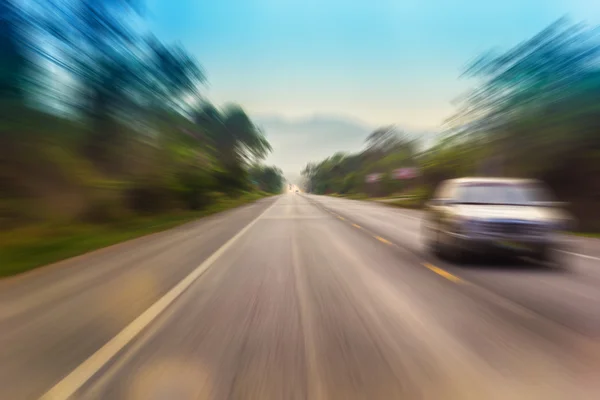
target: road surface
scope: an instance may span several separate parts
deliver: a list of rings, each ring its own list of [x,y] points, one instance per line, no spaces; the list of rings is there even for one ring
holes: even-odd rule
[[[561,273],[525,265],[487,265],[453,266],[426,255],[419,239],[420,213],[372,203],[300,194],[286,194],[163,232],[92,253],[0,282],[0,399],[259,399],[263,400],[302,399],[597,399],[600,386],[600,261],[592,242],[577,238],[567,257],[572,269]]]

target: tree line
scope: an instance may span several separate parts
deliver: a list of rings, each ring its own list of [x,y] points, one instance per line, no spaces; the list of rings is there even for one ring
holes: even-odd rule
[[[584,230],[600,230],[600,43],[598,29],[561,18],[533,37],[506,51],[488,51],[466,67],[462,76],[474,80],[474,88],[459,98],[457,112],[444,123],[444,129],[434,144],[425,144],[423,140],[406,135],[392,127],[382,127],[368,137],[365,150],[355,154],[336,154],[320,162],[308,164],[303,172],[307,187],[315,193],[367,194],[380,196],[408,192],[418,195],[421,204],[441,180],[468,175],[489,175],[539,178],[554,190],[558,198],[568,202]],[[397,181],[390,178],[393,168],[412,166],[419,168],[420,176],[412,181]],[[364,181],[368,173],[384,173],[383,179],[375,190]]]
[[[204,208],[221,196],[235,197],[250,191],[280,192],[283,184],[281,170],[260,164],[272,149],[261,130],[239,105],[229,104],[219,108],[202,96],[201,89],[206,80],[205,70],[181,45],[164,43],[145,27],[143,2],[135,0],[1,0],[0,5],[0,174],[0,225],[9,227],[29,222],[53,220],[109,221],[133,214]]]

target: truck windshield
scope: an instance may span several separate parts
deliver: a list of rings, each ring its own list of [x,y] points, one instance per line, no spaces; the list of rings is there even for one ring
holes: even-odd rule
[[[471,184],[460,185],[457,195],[457,202],[463,204],[481,204],[504,205],[528,205],[533,202],[544,201],[549,201],[549,197],[546,191],[538,185],[532,184],[517,184],[495,183],[475,183]]]

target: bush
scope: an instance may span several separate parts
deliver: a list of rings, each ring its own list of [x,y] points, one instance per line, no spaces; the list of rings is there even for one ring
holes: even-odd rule
[[[247,177],[247,173],[241,169],[228,171],[218,170],[214,172],[213,177],[215,184],[214,188],[225,193],[231,197],[238,197],[245,191],[249,189]]]
[[[146,214],[162,212],[172,208],[175,205],[174,192],[158,182],[149,180],[134,182],[131,187],[127,190],[126,195],[128,207],[132,210],[144,214]]]
[[[93,191],[91,198],[88,202],[87,208],[82,217],[85,222],[98,223],[113,222],[130,216],[130,212],[126,208],[124,203],[122,191],[117,189],[97,189]]]
[[[214,181],[209,175],[200,171],[187,171],[179,175],[179,196],[187,208],[191,210],[199,210],[205,208],[214,202],[214,196],[211,196],[211,187],[214,187]]]

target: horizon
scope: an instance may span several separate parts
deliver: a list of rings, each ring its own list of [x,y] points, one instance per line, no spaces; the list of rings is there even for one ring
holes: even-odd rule
[[[516,0],[484,5],[474,0],[462,0],[451,5],[436,1],[410,3],[358,1],[350,4],[336,0],[321,3],[313,2],[257,0],[250,2],[231,0],[201,5],[191,0],[180,1],[176,6],[165,0],[151,0],[147,6],[150,28],[167,42],[180,42],[204,67],[208,81],[202,93],[217,105],[233,102],[243,106],[253,119],[285,118],[288,123],[302,122],[320,116],[355,121],[357,126],[375,127],[394,124],[407,131],[439,131],[443,123],[456,109],[453,102],[478,82],[460,78],[463,68],[472,60],[490,49],[507,50],[535,35],[551,23],[565,15],[575,21],[597,23],[600,18],[590,19],[590,15],[600,15],[600,6],[581,0],[534,0],[525,5]],[[274,153],[266,161],[286,160],[290,150],[274,145]],[[305,151],[305,162],[317,160],[318,156],[308,147],[292,151]],[[299,173],[298,164],[281,166],[286,173]],[[353,138],[339,146],[357,150]],[[270,140],[281,132],[265,132]]]

